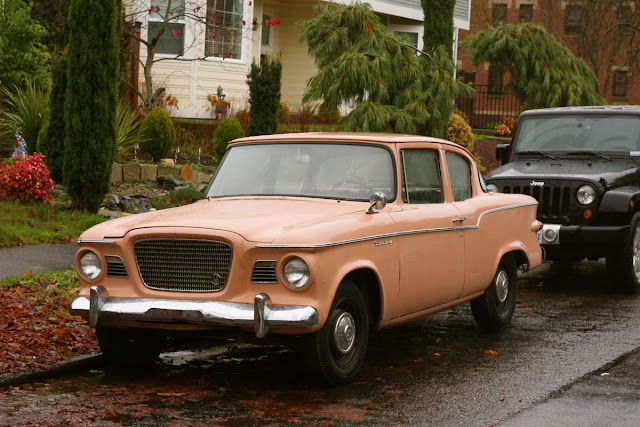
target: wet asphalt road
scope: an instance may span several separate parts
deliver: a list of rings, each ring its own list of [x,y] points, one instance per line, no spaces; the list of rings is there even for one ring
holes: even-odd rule
[[[617,295],[608,288],[603,264],[585,263],[576,268],[546,267],[524,277],[512,328],[499,335],[480,332],[473,321],[468,304],[414,323],[383,331],[373,337],[361,375],[355,383],[335,389],[312,383],[297,363],[297,354],[279,347],[258,348],[242,347],[223,354],[198,353],[183,365],[177,353],[165,357],[152,373],[133,376],[129,374],[115,376],[96,371],[0,390],[0,425],[134,425],[138,426],[229,425],[413,425],[475,426],[606,425],[628,426],[640,425],[640,381],[637,374],[640,362],[640,296]]]

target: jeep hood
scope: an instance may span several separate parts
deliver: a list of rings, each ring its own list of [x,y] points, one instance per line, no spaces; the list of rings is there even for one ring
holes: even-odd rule
[[[557,160],[543,159],[527,159],[509,163],[494,170],[486,178],[487,182],[518,179],[533,179],[537,180],[552,179],[577,180],[587,180],[595,182],[599,182],[607,187],[625,185],[637,181],[640,171],[637,162],[632,159],[622,159],[616,158],[611,161],[604,160],[588,161],[583,158],[577,159],[564,159],[558,158]]]
[[[86,231],[80,236],[80,240],[123,238],[130,230],[149,229],[158,227],[181,228],[196,228],[228,231],[241,236],[248,241],[266,243],[271,243],[278,235],[311,227],[343,220],[350,215],[362,217],[369,204],[362,202],[315,199],[273,198],[236,198],[201,200],[190,205],[119,218],[99,224]]]

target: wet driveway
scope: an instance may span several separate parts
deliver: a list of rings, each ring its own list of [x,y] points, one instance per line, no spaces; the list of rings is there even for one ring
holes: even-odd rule
[[[383,331],[372,337],[364,367],[356,382],[337,389],[312,383],[298,363],[298,354],[280,347],[240,347],[224,353],[198,353],[195,359],[188,353],[177,353],[167,357],[150,374],[113,376],[98,371],[0,390],[0,425],[124,425],[149,426],[228,425],[491,425],[496,424],[517,425],[546,405],[562,405],[562,401],[554,398],[613,361],[640,346],[640,296],[617,295],[607,287],[603,263],[584,263],[577,268],[545,267],[522,279],[517,310],[512,327],[502,334],[490,334],[479,331],[466,305],[414,323]],[[607,399],[607,388],[603,384],[601,392],[590,390],[600,400]],[[640,408],[626,415],[640,421]],[[630,393],[640,396],[636,380]]]

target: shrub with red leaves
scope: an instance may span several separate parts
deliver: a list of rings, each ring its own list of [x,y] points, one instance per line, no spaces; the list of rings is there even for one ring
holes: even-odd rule
[[[50,177],[50,172],[43,160],[45,156],[39,153],[24,157],[18,156],[6,163],[0,163],[0,199],[5,198],[22,202],[41,202],[50,201],[52,198],[51,192],[55,183]]]

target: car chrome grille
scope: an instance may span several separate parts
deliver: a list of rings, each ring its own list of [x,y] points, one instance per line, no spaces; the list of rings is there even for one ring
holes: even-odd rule
[[[278,283],[276,272],[276,261],[257,261],[254,266],[254,267],[251,279],[251,283]]]
[[[232,254],[232,246],[225,242],[208,240],[184,239],[149,239],[136,242],[134,248],[137,265],[144,285],[152,289],[159,290],[189,292],[214,292],[223,290],[226,285],[230,269]]]
[[[543,222],[548,221],[558,223],[563,223],[568,221],[572,198],[580,184],[568,182],[548,182],[543,186],[531,186],[529,179],[526,184],[520,185],[507,185],[502,188],[502,193],[514,193],[530,195],[539,202],[537,216]]]
[[[125,266],[122,260],[119,256],[110,255],[106,255],[107,273],[107,277],[123,278],[127,278],[128,274]]]

